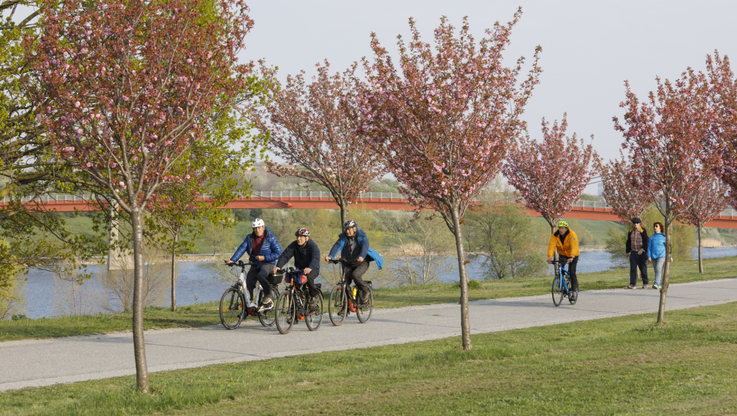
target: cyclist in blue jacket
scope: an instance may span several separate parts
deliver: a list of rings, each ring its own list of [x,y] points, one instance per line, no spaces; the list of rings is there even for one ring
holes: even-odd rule
[[[256,218],[252,223],[253,233],[248,235],[227,263],[232,264],[247,253],[251,262],[258,261],[259,266],[251,266],[246,278],[246,286],[251,296],[256,285],[256,280],[260,283],[264,293],[264,299],[262,305],[262,309],[268,309],[273,307],[273,301],[271,297],[271,286],[267,278],[269,274],[273,271],[276,261],[282,253],[281,247],[277,239],[271,232],[262,219]]]
[[[379,254],[369,246],[369,240],[365,232],[357,228],[356,222],[352,220],[347,220],[343,226],[344,231],[339,235],[337,240],[325,260],[330,261],[340,250],[342,258],[347,262],[343,263],[345,279],[348,285],[353,280],[362,293],[362,297],[361,302],[365,302],[369,294],[369,289],[363,280],[362,277],[369,268],[369,262],[375,261],[380,270],[383,264],[383,260]]]

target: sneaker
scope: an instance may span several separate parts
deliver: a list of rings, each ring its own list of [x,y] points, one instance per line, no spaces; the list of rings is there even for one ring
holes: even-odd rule
[[[575,301],[577,300],[577,292],[571,292],[570,296],[570,300]]]
[[[344,306],[338,313],[338,315],[342,317],[343,316],[345,316],[346,311]]]
[[[272,309],[274,307],[274,303],[272,299],[270,297],[266,297],[263,301],[263,302],[261,306],[257,311],[261,312]]]
[[[643,289],[647,289],[648,288],[647,285],[643,284],[644,285],[640,288]]]
[[[625,288],[629,289],[633,289],[636,287],[633,285],[629,285],[629,286]]]
[[[660,290],[662,286],[660,285],[655,284],[651,287],[654,289]]]
[[[311,308],[317,308],[318,306],[318,298],[316,297],[312,297],[310,301],[308,306]]]
[[[367,292],[362,292],[360,301],[362,304],[367,302],[367,301],[369,298],[369,293]]]

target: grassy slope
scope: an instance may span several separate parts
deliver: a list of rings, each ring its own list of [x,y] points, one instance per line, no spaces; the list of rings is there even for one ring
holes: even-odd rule
[[[0,414],[133,414],[224,415],[257,414],[261,415],[366,414],[514,414],[537,415],[574,414],[641,414],[645,415],[737,414],[737,384],[733,369],[737,366],[737,312],[734,304],[668,312],[668,327],[654,327],[655,314],[649,314],[477,335],[472,336],[473,350],[461,352],[458,338],[339,352],[335,352],[151,374],[152,395],[135,393],[133,376],[0,393]]]

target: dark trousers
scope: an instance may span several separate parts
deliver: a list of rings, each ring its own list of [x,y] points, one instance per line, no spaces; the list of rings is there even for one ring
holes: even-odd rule
[[[568,266],[568,271],[570,275],[571,285],[572,285],[571,289],[574,291],[578,290],[578,284],[576,270],[577,264],[579,257],[573,257],[571,262]],[[559,255],[559,261],[563,264],[567,263],[569,257]]]
[[[368,285],[363,281],[362,277],[369,268],[369,264],[366,260],[362,262],[358,263],[354,266],[345,266],[344,271],[346,283],[349,285],[353,280],[356,286],[364,293],[369,293]]]
[[[319,269],[313,269],[310,273],[306,275],[308,282],[307,281],[307,286],[309,290],[310,296],[315,297],[319,296],[319,291],[316,289],[314,281],[315,279],[319,274]]]
[[[256,286],[257,280],[261,285],[265,296],[269,296],[271,293],[271,285],[266,277],[273,271],[274,265],[272,264],[265,264],[260,266],[251,266],[246,278],[246,286],[252,297],[253,295],[253,290]],[[255,302],[258,300],[251,298]]]
[[[649,283],[647,272],[647,253],[639,254],[635,250],[631,251],[629,256],[630,262],[630,286],[637,286],[637,269],[639,268],[642,277],[643,285],[647,286]]]

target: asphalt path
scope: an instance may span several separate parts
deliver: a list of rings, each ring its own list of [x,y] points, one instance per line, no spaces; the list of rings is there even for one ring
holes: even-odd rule
[[[455,303],[389,309],[376,309],[368,323],[362,325],[352,313],[339,328],[330,323],[326,312],[321,328],[312,332],[301,322],[285,335],[279,334],[275,327],[265,329],[253,316],[234,330],[226,330],[220,324],[194,329],[175,329],[145,331],[146,353],[149,373],[225,363],[259,360],[329,351],[337,351],[460,336],[460,306]],[[0,391],[136,374],[131,331],[102,335],[81,336],[52,339],[0,342]],[[658,311],[659,291],[651,289],[582,291],[576,305],[570,305],[565,298],[560,307],[553,306],[550,295],[475,301],[469,304],[471,329],[474,334],[654,312]],[[737,301],[737,278],[671,285],[666,302],[666,311]]]

